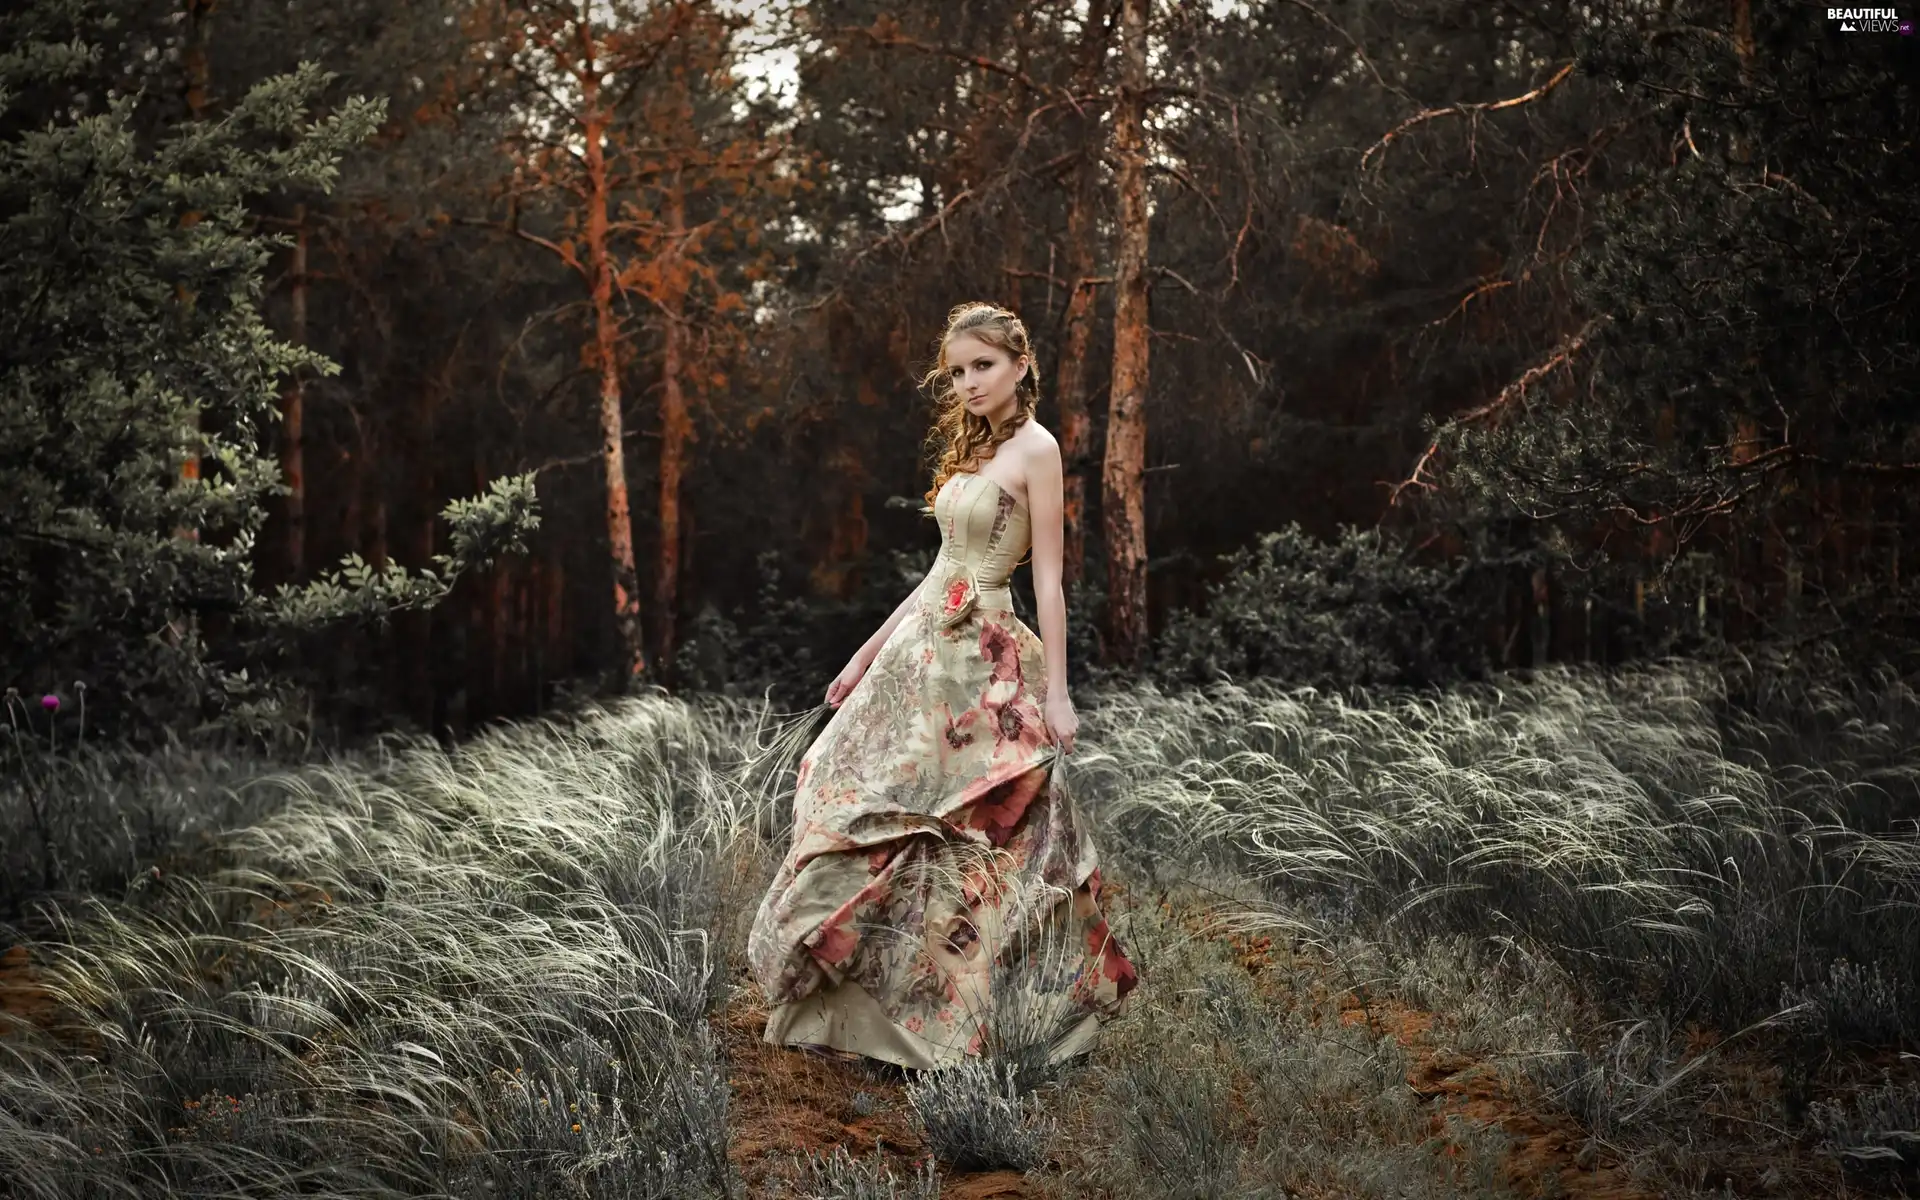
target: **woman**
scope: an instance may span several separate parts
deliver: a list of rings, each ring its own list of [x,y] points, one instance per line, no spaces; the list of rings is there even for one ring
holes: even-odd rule
[[[932,570],[852,658],[825,693],[836,713],[799,763],[792,845],[757,915],[748,945],[752,968],[772,1007],[764,1040],[846,1058],[867,1057],[923,1070],[1036,1039],[1055,1062],[1088,1049],[1100,1021],[1119,1013],[1137,975],[1100,913],[1095,849],[1055,773],[1079,725],[1067,692],[1065,603],[1062,585],[1062,463],[1056,440],[1033,419],[1038,383],[1025,327],[1011,312],[984,303],[953,309],[935,366],[924,379],[939,405],[933,437],[943,450],[928,497],[943,540]],[[1014,616],[1007,578],[1030,547],[1041,638]]]

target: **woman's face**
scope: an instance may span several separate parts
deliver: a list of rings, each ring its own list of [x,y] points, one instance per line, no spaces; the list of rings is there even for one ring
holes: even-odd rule
[[[955,390],[969,412],[995,423],[1012,415],[1015,408],[1016,384],[1026,375],[1026,357],[1014,358],[1005,350],[970,335],[962,334],[948,341],[946,351],[949,373]]]

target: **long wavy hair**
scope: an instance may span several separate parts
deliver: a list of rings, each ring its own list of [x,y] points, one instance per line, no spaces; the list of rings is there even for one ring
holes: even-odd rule
[[[936,458],[931,486],[925,495],[930,506],[947,479],[960,472],[975,469],[1035,413],[1039,396],[1039,372],[1026,327],[1012,311],[986,302],[969,302],[953,308],[940,339],[935,363],[922,378],[922,386],[935,400],[936,418],[926,442]],[[1016,362],[1024,355],[1028,360],[1028,372],[1015,386],[1015,414],[996,431],[987,419],[970,413],[954,387],[946,347],[956,336],[970,336],[1004,351]]]

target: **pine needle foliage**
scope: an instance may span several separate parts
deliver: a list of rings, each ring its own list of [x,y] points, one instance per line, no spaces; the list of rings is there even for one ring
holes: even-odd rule
[[[35,693],[81,681],[91,686],[95,732],[149,737],[214,719],[263,730],[283,716],[274,686],[258,674],[295,635],[323,624],[438,603],[458,574],[511,549],[537,524],[531,476],[496,480],[483,496],[448,506],[452,549],[423,572],[349,559],[310,585],[265,595],[252,585],[252,557],[270,497],[284,490],[277,465],[264,446],[283,381],[294,373],[332,374],[330,360],[278,338],[261,316],[265,273],[284,236],[260,229],[249,205],[274,191],[327,191],[336,179],[340,158],[377,129],[384,103],[353,99],[324,114],[310,111],[330,77],[312,64],[260,82],[217,116],[171,124],[151,118],[147,95],[118,87],[100,46],[116,25],[110,8],[87,0],[33,0],[0,18],[0,316],[0,623],[0,678]]]
[[[1916,513],[1904,497],[1920,467],[1914,410],[1920,367],[1920,261],[1909,233],[1920,220],[1920,104],[1910,38],[1844,35],[1821,6],[1605,0],[1589,6],[1577,56],[1580,71],[1634,105],[1632,162],[1597,206],[1594,230],[1570,263],[1574,315],[1555,364],[1440,431],[1457,489],[1554,524],[1579,548],[1610,532],[1616,552],[1636,544],[1655,560],[1675,562],[1697,538],[1723,552],[1770,530],[1798,548],[1829,525],[1910,530]],[[1837,571],[1818,597],[1794,567],[1768,582],[1778,593],[1754,615],[1772,623],[1781,594],[1823,614],[1826,632],[1872,628],[1863,645],[1916,631],[1912,575],[1878,562]]]
[[[1485,673],[1485,654],[1472,626],[1467,565],[1423,563],[1392,533],[1346,528],[1331,540],[1320,540],[1293,523],[1224,558],[1226,577],[1214,587],[1204,612],[1174,612],[1157,646],[1155,673],[1166,686],[1204,684],[1219,679],[1266,679],[1282,685],[1344,686],[1443,684]]]

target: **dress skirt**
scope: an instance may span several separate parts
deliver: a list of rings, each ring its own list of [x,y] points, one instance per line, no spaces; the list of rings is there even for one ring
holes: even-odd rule
[[[1119,1014],[1138,976],[1100,911],[1096,849],[1060,776],[1059,757],[1042,719],[1045,682],[1042,643],[1010,610],[1010,597],[997,589],[979,594],[960,621],[942,613],[938,597],[910,611],[798,765],[791,845],[759,909],[749,941],[750,967],[772,1006],[764,1037],[775,1044],[823,1046],[923,1070],[1020,1044],[1043,1045],[1051,1062],[1087,1051],[1101,1022]]]

